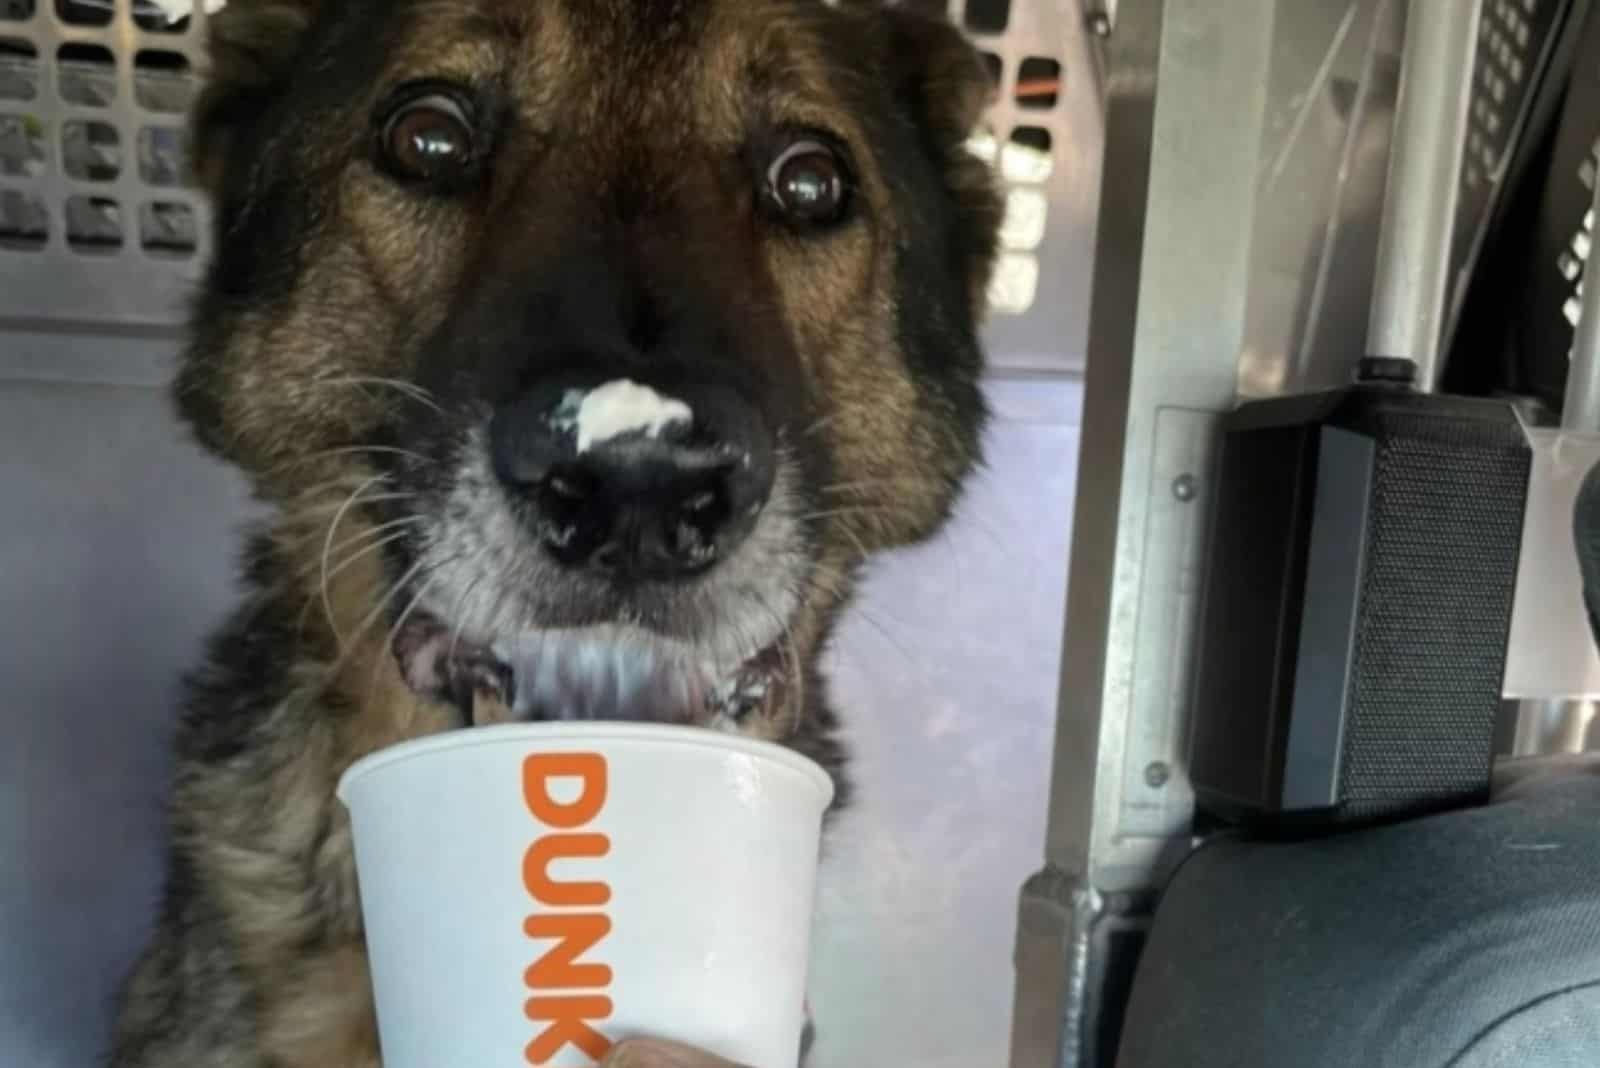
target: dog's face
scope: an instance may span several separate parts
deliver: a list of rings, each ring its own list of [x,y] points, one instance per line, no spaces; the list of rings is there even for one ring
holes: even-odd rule
[[[244,467],[302,531],[308,590],[366,551],[384,576],[344,617],[388,632],[406,682],[423,696],[456,701],[488,690],[521,715],[729,719],[775,737],[800,708],[804,677],[863,557],[934,532],[976,460],[983,413],[976,327],[992,257],[999,205],[986,168],[962,148],[989,92],[978,58],[951,27],[874,6],[831,8],[812,0],[236,0],[214,22],[214,75],[193,123],[196,164],[217,205],[218,249],[177,396],[203,442]]]

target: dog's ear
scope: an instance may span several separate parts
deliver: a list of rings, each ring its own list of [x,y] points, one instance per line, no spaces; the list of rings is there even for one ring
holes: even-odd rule
[[[891,6],[881,11],[889,26],[891,57],[903,106],[909,109],[923,136],[925,146],[940,171],[947,195],[954,201],[959,255],[966,262],[969,305],[976,319],[983,319],[988,303],[987,292],[995,260],[1004,206],[993,169],[969,151],[966,145],[995,97],[995,86],[981,55],[956,26],[943,18]]]
[[[282,84],[316,14],[321,0],[233,0],[208,19],[205,84],[190,115],[190,165],[199,184],[213,194],[220,185],[228,152],[242,128],[248,126]]]
[[[994,99],[994,85],[977,49],[947,19],[900,7],[889,7],[882,12],[889,23],[895,65],[902,79],[901,90],[906,93],[923,127],[942,146],[964,143]]]

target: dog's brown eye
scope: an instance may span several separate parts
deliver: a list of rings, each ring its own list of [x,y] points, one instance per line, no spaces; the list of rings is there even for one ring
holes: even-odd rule
[[[401,177],[424,182],[447,183],[464,175],[474,163],[477,154],[472,122],[464,105],[448,93],[433,93],[412,99],[399,107],[389,116],[382,130],[382,148],[386,163]]]
[[[768,173],[769,192],[775,205],[789,220],[808,225],[825,225],[840,221],[847,211],[850,193],[849,176],[844,164],[833,149],[819,141],[806,139],[792,143],[773,161]]]

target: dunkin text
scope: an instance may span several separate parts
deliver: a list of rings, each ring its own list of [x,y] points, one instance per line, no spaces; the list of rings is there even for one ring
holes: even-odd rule
[[[602,951],[612,926],[607,910],[612,895],[610,886],[601,879],[568,878],[560,881],[552,874],[552,864],[573,865],[606,857],[610,850],[610,838],[591,829],[607,803],[607,765],[604,757],[593,752],[530,755],[523,764],[523,796],[536,828],[523,860],[522,879],[531,902],[523,933],[535,943],[536,956],[524,975],[529,994],[525,1013],[538,1029],[525,1051],[527,1064],[552,1067],[564,1053],[578,1054],[595,1064],[604,1058],[611,1044],[597,1026],[612,1016],[612,968],[593,959]],[[555,792],[571,800],[557,800],[553,789],[557,782],[565,788]],[[577,782],[577,794],[571,795],[571,783]]]

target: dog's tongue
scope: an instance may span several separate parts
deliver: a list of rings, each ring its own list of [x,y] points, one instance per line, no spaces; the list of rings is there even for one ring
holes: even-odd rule
[[[668,646],[636,637],[606,633],[552,631],[522,637],[512,644],[495,648],[496,659],[509,666],[512,680],[510,707],[519,718],[535,720],[619,720],[693,724],[706,720],[710,707],[709,671]]]
[[[603,720],[697,723],[707,719],[713,697],[709,670],[664,644],[610,631],[551,631],[528,635],[492,650],[462,642],[433,619],[417,618],[401,628],[394,639],[394,652],[408,686],[420,694],[455,704],[470,715],[478,699],[487,698],[505,706],[519,720]]]

